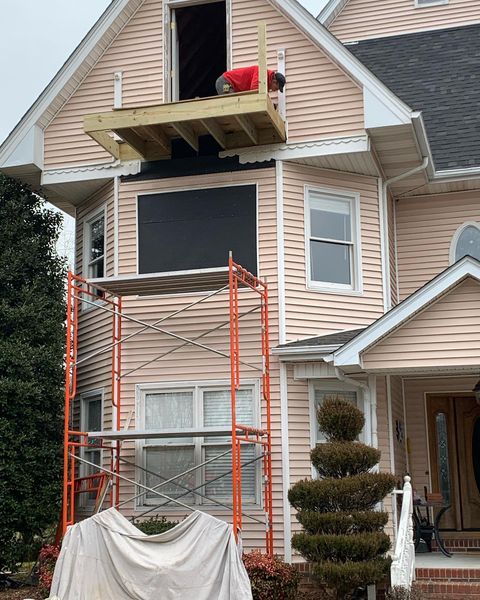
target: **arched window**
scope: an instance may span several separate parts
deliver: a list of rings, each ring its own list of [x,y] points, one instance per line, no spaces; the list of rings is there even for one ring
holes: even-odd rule
[[[471,256],[480,261],[480,224],[473,222],[468,222],[460,226],[453,237],[450,254],[451,263],[458,261],[465,256]]]

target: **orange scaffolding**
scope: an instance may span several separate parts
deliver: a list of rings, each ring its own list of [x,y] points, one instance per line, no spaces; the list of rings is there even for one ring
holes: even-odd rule
[[[120,464],[129,462],[121,457],[121,440],[147,438],[147,431],[121,430],[121,379],[132,372],[122,373],[122,346],[125,341],[148,329],[173,337],[183,343],[152,360],[158,360],[178,349],[189,345],[213,352],[226,358],[230,363],[231,408],[232,422],[228,429],[192,431],[190,436],[231,436],[232,470],[219,477],[232,475],[232,506],[213,500],[216,504],[232,510],[233,529],[236,539],[243,528],[243,516],[261,522],[242,511],[242,468],[260,459],[263,467],[263,499],[265,515],[265,549],[268,554],[273,555],[271,416],[269,327],[268,316],[268,287],[266,283],[236,263],[230,255],[227,269],[216,273],[212,281],[219,285],[218,289],[210,291],[199,299],[152,324],[135,318],[123,312],[121,295],[104,281],[102,285],[95,281],[89,281],[72,273],[68,273],[65,408],[64,431],[64,466],[61,532],[63,536],[67,528],[75,522],[76,497],[85,492],[96,493],[96,511],[104,505],[119,507],[149,491],[166,501],[193,510],[197,509],[159,491],[159,488],[185,474],[181,473],[151,488],[122,476]],[[111,352],[111,369],[112,429],[104,432],[85,432],[74,429],[73,406],[77,392],[77,369],[80,364],[106,352]],[[162,322],[228,289],[229,295],[229,320],[193,338],[179,336],[159,326]],[[112,319],[111,343],[78,360],[79,307],[82,303],[110,314]],[[241,382],[241,364],[261,371],[261,395],[264,426],[256,428],[237,422],[236,399]],[[240,347],[240,321],[242,317],[256,311],[260,311],[261,341],[261,366],[254,366],[241,360]],[[229,325],[229,352],[224,352],[197,341],[210,333]],[[81,456],[81,449],[85,447],[107,449],[110,453],[109,468],[92,463]],[[258,305],[244,313],[240,313],[239,288],[246,288],[258,297]],[[254,444],[263,450],[259,457],[242,464],[242,444]],[[142,492],[120,503],[120,484],[121,480],[137,486]],[[140,329],[122,338],[122,323],[124,319],[140,325]],[[78,470],[78,463],[88,464],[95,472],[81,478]],[[203,274],[200,284],[206,292],[211,282]],[[148,437],[157,438],[164,434],[160,431],[148,431]],[[185,495],[193,493],[207,499],[198,489],[187,489]],[[224,453],[194,467],[191,471],[221,457]],[[153,362],[149,360],[134,371]],[[168,285],[161,289],[169,294]]]

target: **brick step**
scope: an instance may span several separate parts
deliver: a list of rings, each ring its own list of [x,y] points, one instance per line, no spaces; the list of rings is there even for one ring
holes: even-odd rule
[[[480,599],[480,583],[456,582],[421,581],[417,581],[417,587],[424,593],[426,600],[472,600],[475,598]]]
[[[447,582],[459,582],[478,583],[480,586],[480,559],[479,561],[479,568],[444,568],[420,567],[416,568],[416,578],[418,582],[425,581],[442,583]]]
[[[480,538],[454,538],[442,537],[443,541],[446,548],[451,551],[456,553],[467,552],[480,552]],[[437,551],[438,547],[435,540],[432,540],[432,550]]]

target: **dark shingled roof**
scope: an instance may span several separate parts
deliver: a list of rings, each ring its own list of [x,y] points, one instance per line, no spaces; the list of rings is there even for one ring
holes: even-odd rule
[[[480,25],[472,25],[362,41],[345,46],[390,89],[413,109],[422,111],[437,171],[462,167],[480,166]]]
[[[309,347],[329,345],[343,345],[355,337],[364,330],[364,328],[339,332],[336,333],[299,340],[278,346],[282,348]]]

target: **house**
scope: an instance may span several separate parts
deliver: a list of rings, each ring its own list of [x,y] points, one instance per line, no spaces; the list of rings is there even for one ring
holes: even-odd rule
[[[363,408],[366,419],[363,440],[382,449],[380,469],[398,474],[399,488],[408,473],[418,494],[437,492],[449,506],[440,523],[448,547],[480,550],[480,408],[473,391],[480,376],[480,145],[478,134],[480,0],[330,0],[316,21],[296,0],[115,0],[0,148],[0,170],[33,185],[53,203],[76,218],[76,273],[122,298],[123,332],[121,383],[122,411],[117,415],[110,389],[110,357],[97,351],[111,347],[110,315],[94,310],[102,298],[79,309],[78,384],[72,403],[75,423],[83,432],[118,429],[141,430],[174,429],[177,437],[123,441],[124,475],[149,487],[158,482],[157,470],[167,479],[229,449],[229,439],[192,436],[192,428],[229,425],[230,366],[225,357],[229,341],[217,327],[228,317],[228,292],[205,300],[231,249],[236,260],[269,285],[272,509],[274,551],[295,562],[289,538],[298,527],[286,496],[290,483],[312,475],[308,450],[322,439],[315,422],[315,408],[326,396],[340,394]],[[265,92],[212,99],[215,78],[225,70],[257,63],[259,21],[266,22],[266,63],[287,75],[285,94],[269,99]],[[231,459],[209,464],[163,489],[184,502],[227,518],[231,479],[215,480]],[[257,345],[258,319],[249,313],[241,325],[243,372],[236,405],[246,425],[264,426]],[[242,492],[244,513],[242,540],[246,548],[263,546],[264,530],[260,472],[252,445],[247,447]],[[147,329],[129,338],[145,322],[151,325],[192,304],[191,310],[173,319],[169,331],[179,338],[199,340],[210,328],[209,344],[218,351],[214,357],[198,345],[173,351],[172,339]],[[155,509],[159,500],[147,490],[132,502],[136,485],[122,481],[118,491],[125,513],[132,517]],[[385,507],[392,512],[391,535],[396,537],[396,504],[388,497]],[[99,464],[101,449],[85,447],[82,455]],[[168,507],[160,513],[179,519],[186,509]],[[207,489],[217,505],[188,489]],[[248,312],[254,306],[246,293],[238,293]],[[92,503],[92,491],[80,504],[80,511]]]

